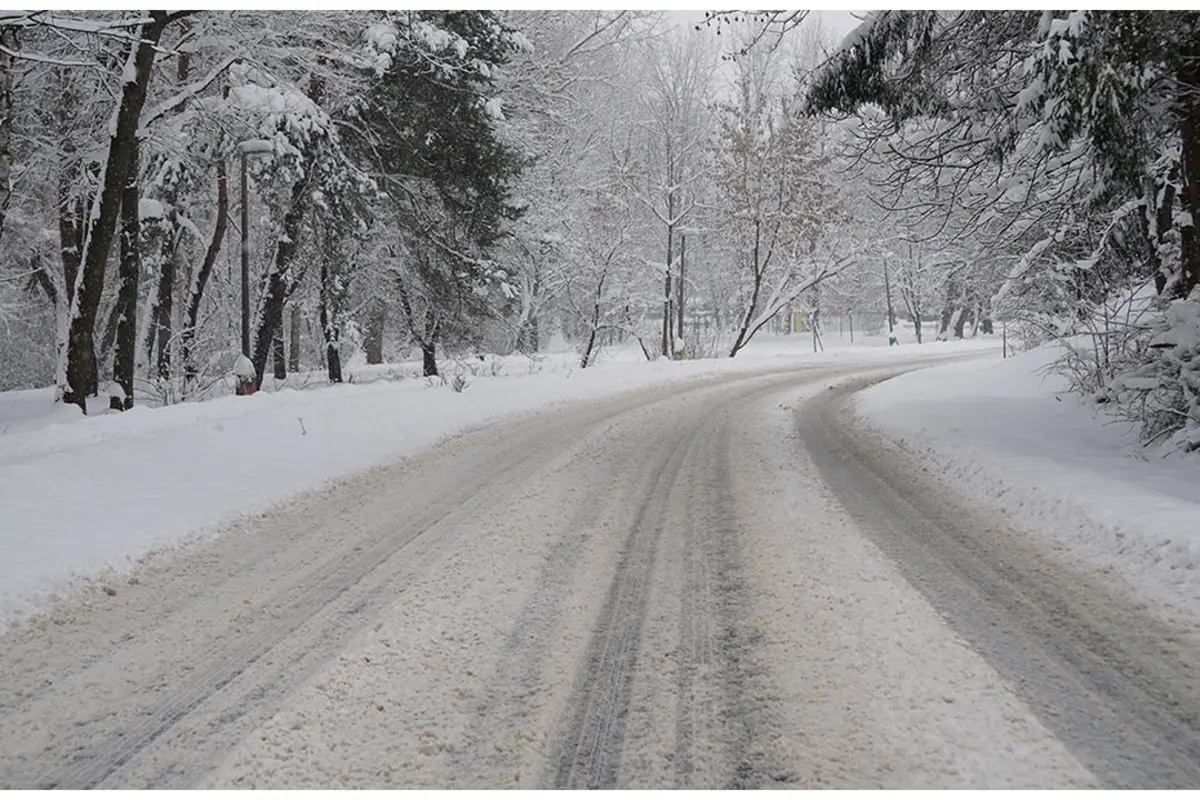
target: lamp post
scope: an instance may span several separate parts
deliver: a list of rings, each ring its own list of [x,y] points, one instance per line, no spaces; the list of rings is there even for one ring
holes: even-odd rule
[[[249,214],[248,191],[248,156],[253,155],[273,154],[274,150],[273,144],[267,140],[248,140],[240,143],[241,249],[240,253],[241,281],[241,357],[238,361],[237,374],[238,379],[237,394],[242,395],[253,394],[256,390],[254,369],[250,357],[250,297],[249,274]]]

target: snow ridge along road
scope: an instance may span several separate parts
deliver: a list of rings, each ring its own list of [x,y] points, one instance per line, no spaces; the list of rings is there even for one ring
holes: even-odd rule
[[[153,559],[122,583],[58,605],[0,641],[0,787],[795,787],[1036,787],[1174,783],[1188,777],[1180,744],[1161,761],[1134,747],[1125,771],[1107,771],[1087,742],[1102,742],[1131,717],[1116,703],[1067,710],[1100,732],[1087,739],[1056,723],[1054,696],[1031,695],[1022,682],[1042,673],[984,645],[928,591],[924,569],[939,565],[896,557],[875,527],[881,498],[862,496],[875,478],[852,471],[821,481],[841,455],[812,428],[832,420],[826,385],[872,373],[860,368],[822,367],[658,387],[535,414],[449,439],[433,450],[363,474],[277,511],[244,521],[214,541]],[[1190,642],[1179,638],[1179,658],[1140,653],[1141,665],[1171,678]],[[1186,719],[1154,719],[1159,734],[1184,739]],[[1166,683],[1184,708],[1195,708],[1188,685]],[[1067,575],[1045,563],[1046,583]],[[1122,620],[1142,624],[1135,608]]]
[[[1050,556],[1047,541],[1036,541],[978,513],[941,491],[936,482],[890,448],[849,426],[847,397],[875,381],[852,381],[803,406],[796,427],[823,478],[875,543],[896,562],[902,574],[1005,679],[1070,750],[1107,786],[1119,788],[1197,788],[1200,784],[1200,640],[1197,628],[1152,613],[1145,602],[1113,575],[1090,572]]]

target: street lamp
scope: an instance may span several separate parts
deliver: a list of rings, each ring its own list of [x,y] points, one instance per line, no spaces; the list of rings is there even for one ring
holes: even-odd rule
[[[247,156],[256,155],[270,155],[274,153],[274,147],[270,140],[244,140],[239,144],[240,160],[241,240],[241,357],[238,361],[237,375],[238,379],[237,395],[252,394],[256,391],[255,374],[250,356],[250,299],[249,276],[249,217]]]

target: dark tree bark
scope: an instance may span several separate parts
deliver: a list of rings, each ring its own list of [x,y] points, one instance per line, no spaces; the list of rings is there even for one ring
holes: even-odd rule
[[[754,280],[751,301],[739,331],[731,348],[729,357],[733,359],[749,340],[749,329],[755,315],[764,275],[760,265],[760,223],[755,221],[755,242],[752,254],[752,267]]]
[[[977,307],[973,293],[966,293],[963,297],[963,302],[957,320],[955,324],[954,333],[955,338],[960,339],[965,338],[965,327],[968,321],[973,315],[973,310]]]
[[[298,181],[293,188],[289,209],[283,221],[283,234],[277,245],[274,262],[267,275],[258,316],[258,322],[251,356],[255,369],[256,384],[261,386],[267,362],[276,336],[282,325],[284,304],[294,287],[296,281],[288,275],[297,254],[302,233],[302,227],[309,205],[310,196],[307,173],[305,177]]]
[[[340,383],[344,381],[341,368],[339,346],[340,332],[331,313],[331,300],[323,289],[319,310],[319,320],[323,334],[325,345],[326,363],[328,377],[331,383]],[[322,266],[322,285],[325,287],[327,266]]]
[[[1200,89],[1200,51],[1184,59],[1178,73],[1182,103],[1180,127],[1181,139],[1181,159],[1183,170],[1182,200],[1186,211],[1195,219],[1200,219],[1200,99],[1196,96]],[[1180,280],[1176,296],[1185,299],[1200,282],[1200,233],[1195,225],[1181,226]]]
[[[436,343],[432,341],[421,343],[423,366],[423,376],[429,377],[438,375],[438,368],[436,360]]]
[[[0,43],[3,47],[0,51],[0,236],[3,232],[4,224],[11,197],[11,147],[13,106],[12,89],[13,59],[11,53],[18,49],[17,28],[10,26],[0,26]]]
[[[171,373],[171,348],[174,292],[180,254],[180,234],[178,228],[178,187],[173,181],[169,186],[164,200],[170,209],[167,228],[168,234],[162,238],[158,262],[160,271],[154,293],[147,347],[148,357],[157,345],[156,373],[161,380],[169,380]],[[186,85],[190,75],[191,53],[185,50],[177,54],[176,83],[181,88]],[[173,108],[171,113],[177,115],[185,111],[186,99]],[[190,25],[184,23],[182,35],[186,36]]]
[[[151,21],[142,26],[138,42],[130,43],[133,66],[132,80],[124,82],[114,130],[111,136],[96,208],[86,238],[78,291],[73,299],[66,346],[66,385],[60,387],[63,402],[77,405],[86,414],[86,396],[95,393],[94,328],[104,283],[107,258],[116,227],[122,194],[126,187],[136,149],[136,133],[151,74],[156,46],[171,17],[164,11],[152,11],[150,15]]]
[[[600,300],[603,296],[603,288],[606,276],[602,274],[596,288],[589,328],[589,335],[580,362],[580,368],[585,369],[591,364],[593,355],[597,342],[597,336],[601,328],[600,322],[602,313]]]
[[[218,195],[217,214],[212,237],[204,259],[191,290],[186,309],[186,321],[184,329],[181,333],[181,355],[184,366],[185,380],[189,383],[195,380],[197,372],[193,355],[193,349],[202,298],[206,286],[220,251],[228,222],[228,194],[226,161],[219,159],[216,166]]]
[[[423,316],[423,327],[418,324],[407,288],[402,281],[397,281],[397,294],[405,320],[411,335],[421,348],[423,361],[423,377],[438,376],[438,369],[436,359],[436,344],[439,332],[439,320],[431,304],[427,303]]]
[[[290,338],[288,352],[288,369],[294,373],[299,372],[301,365],[301,315],[299,309],[293,306],[290,316]]]
[[[376,299],[369,315],[368,326],[364,340],[364,345],[366,360],[369,365],[383,364],[383,343],[386,324],[387,310],[386,304],[381,300]]]
[[[344,300],[344,288],[338,280],[337,269],[338,244],[332,231],[327,227],[322,241],[320,283],[320,305],[319,314],[325,345],[328,376],[331,383],[341,383],[343,379],[339,347],[340,341],[342,304]]]
[[[122,389],[122,396],[110,396],[110,408],[123,411],[134,406],[134,380],[137,345],[137,300],[140,265],[140,235],[138,169],[138,140],[134,138],[130,170],[121,200],[121,227],[119,265],[119,288],[117,306],[116,346],[112,379]]]
[[[274,377],[278,380],[285,380],[287,376],[287,365],[284,347],[283,328],[282,322],[274,333],[273,340],[273,355]]]
[[[75,96],[71,86],[72,69],[64,67],[59,74],[61,85],[58,109],[58,124],[63,156],[58,178],[58,210],[59,244],[64,278],[65,302],[62,313],[69,315],[73,304],[77,280],[83,252],[85,211],[83,199],[74,196],[74,188],[81,178],[81,166],[75,158],[75,138],[70,128],[75,116]],[[98,391],[98,366],[93,349],[89,354],[87,395],[95,395]]]
[[[959,293],[958,282],[954,276],[948,276],[946,286],[945,301],[941,315],[938,333],[938,339],[946,339],[954,318],[954,314],[958,309]]]

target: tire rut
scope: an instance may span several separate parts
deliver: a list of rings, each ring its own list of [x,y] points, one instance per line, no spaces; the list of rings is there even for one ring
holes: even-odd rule
[[[848,396],[874,383],[859,381],[806,404],[797,418],[797,430],[828,486],[908,580],[1006,681],[1039,718],[1094,775],[1113,788],[1194,788],[1200,784],[1200,682],[1194,666],[1200,658],[1187,644],[1189,632],[1153,615],[1113,578],[1099,579],[1048,554],[1036,540],[1006,528],[947,495],[916,466],[851,431],[845,409]]]
[[[121,782],[134,762],[155,762],[153,775],[140,785],[187,785],[192,772],[179,769],[169,758],[151,752],[171,738],[169,732],[220,695],[225,709],[217,720],[256,722],[274,709],[262,699],[282,700],[291,685],[282,679],[283,670],[295,675],[293,656],[307,659],[311,670],[337,653],[341,643],[417,574],[397,562],[417,542],[429,539],[447,521],[486,504],[490,493],[507,491],[496,475],[525,476],[580,424],[579,416],[554,422],[468,472],[457,490],[431,504],[425,513],[396,532],[352,553],[350,558],[327,560],[333,571],[322,571],[320,563],[285,591],[272,594],[269,619],[252,627],[187,671],[185,686],[157,698],[114,728],[107,714],[92,722],[104,727],[104,736],[97,736],[88,722],[64,730],[47,756],[34,762],[0,762],[0,784],[7,787],[90,788]],[[583,425],[599,426],[647,403],[646,393],[636,397],[620,398],[583,412]],[[55,690],[49,684],[0,712],[0,725],[20,707],[44,700]],[[451,543],[443,541],[425,561],[426,567]],[[301,652],[287,644],[302,632],[305,645]],[[649,393],[651,401],[672,396],[668,390]],[[220,732],[211,730],[187,735],[211,738]]]
[[[659,538],[662,534],[664,512],[670,493],[687,451],[698,434],[698,430],[679,438],[664,458],[657,462],[654,472],[658,477],[641,503],[626,543],[597,628],[589,644],[584,675],[574,694],[573,709],[564,742],[557,754],[549,788],[608,788],[616,785],[633,669],[636,662]]]
[[[549,788],[612,788],[621,785],[620,765],[630,700],[660,541],[664,535],[683,537],[684,584],[680,608],[680,666],[676,681],[674,780],[679,787],[761,787],[785,780],[769,745],[759,737],[769,716],[769,676],[753,657],[761,635],[746,620],[745,605],[749,600],[738,557],[739,539],[730,467],[731,423],[755,403],[785,387],[822,378],[808,374],[756,387],[686,420],[667,455],[655,465],[656,479],[639,507],[637,520],[631,529],[569,705],[561,743],[542,784]],[[686,500],[671,519],[670,508],[685,493]],[[706,751],[698,758],[694,752],[702,740]],[[701,474],[693,476],[698,461]]]

